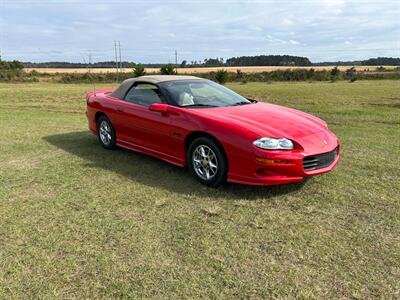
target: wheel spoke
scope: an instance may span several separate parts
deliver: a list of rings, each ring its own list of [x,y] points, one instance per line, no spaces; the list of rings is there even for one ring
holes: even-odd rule
[[[204,177],[205,171],[205,169],[202,165],[201,167],[200,165],[199,170]]]
[[[215,170],[217,169],[217,165],[215,164],[211,161],[210,160],[209,165],[210,169],[212,170],[216,169]]]
[[[200,153],[202,157],[206,157],[208,155],[206,155],[204,147],[202,147],[198,150],[200,150]]]
[[[205,170],[206,176],[206,178],[209,179],[210,178],[210,174],[209,169],[207,169]]]

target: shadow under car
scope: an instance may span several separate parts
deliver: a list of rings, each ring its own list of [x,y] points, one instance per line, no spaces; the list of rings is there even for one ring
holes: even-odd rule
[[[56,147],[85,160],[92,167],[112,171],[128,178],[133,181],[152,187],[157,187],[177,193],[202,197],[222,198],[236,200],[252,200],[265,198],[269,198],[297,191],[306,183],[304,182],[272,186],[248,186],[228,183],[219,188],[209,188],[202,185],[193,179],[185,168],[181,168],[152,157],[125,149],[119,147],[114,150],[107,150],[100,146],[95,136],[88,131],[79,131],[73,132],[50,135],[43,138],[47,142]]]

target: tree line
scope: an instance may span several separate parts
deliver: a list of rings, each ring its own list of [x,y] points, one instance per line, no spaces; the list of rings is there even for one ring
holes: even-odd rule
[[[343,61],[325,62],[313,63],[314,66],[330,66],[334,65],[349,66],[356,66],[354,65],[363,66],[400,66],[400,58],[386,57],[378,57],[376,58],[372,58],[365,60],[347,61]]]
[[[226,60],[226,65],[229,66],[311,66],[312,64],[310,60],[306,57],[293,56],[287,55],[260,55],[256,56],[243,56],[230,58]]]

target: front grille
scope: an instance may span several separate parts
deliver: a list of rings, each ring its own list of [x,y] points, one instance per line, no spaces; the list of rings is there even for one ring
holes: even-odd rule
[[[327,167],[332,164],[335,160],[337,155],[338,150],[337,148],[333,150],[333,151],[321,154],[305,157],[303,160],[303,169],[307,171],[324,168]]]

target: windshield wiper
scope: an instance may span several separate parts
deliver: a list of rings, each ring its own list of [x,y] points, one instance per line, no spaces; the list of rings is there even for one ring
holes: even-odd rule
[[[194,107],[198,106],[203,107],[218,107],[214,105],[204,104],[191,104],[189,105],[185,105],[180,107]]]
[[[238,102],[232,105],[232,106],[236,106],[250,104],[253,102],[244,101],[241,101],[239,102]]]

